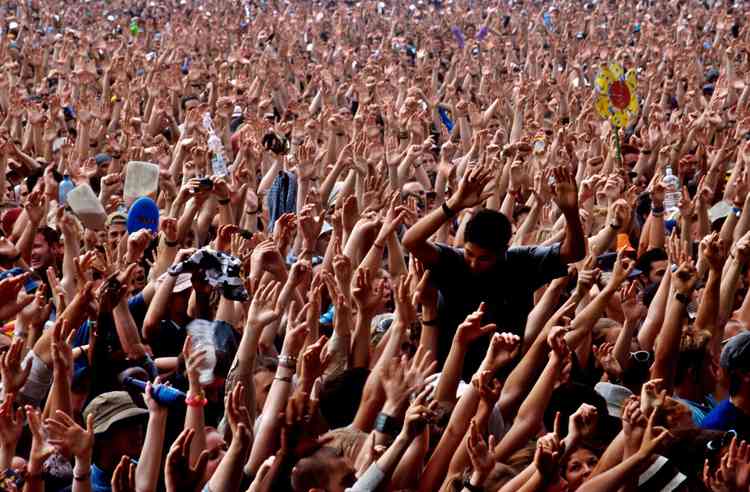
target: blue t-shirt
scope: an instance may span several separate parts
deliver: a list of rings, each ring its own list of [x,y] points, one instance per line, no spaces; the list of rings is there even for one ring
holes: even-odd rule
[[[727,431],[734,429],[737,433],[738,440],[742,439],[746,440],[750,439],[750,417],[732,404],[728,399],[719,403],[703,420],[701,428],[706,429]]]
[[[681,398],[677,398],[677,400],[685,404],[690,410],[692,414],[692,418],[694,423],[697,427],[701,427],[706,416],[717,406],[717,402],[713,395],[709,395],[701,402],[697,402]]]

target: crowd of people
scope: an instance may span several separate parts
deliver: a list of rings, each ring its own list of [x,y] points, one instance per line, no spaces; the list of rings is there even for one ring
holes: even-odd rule
[[[418,0],[349,1],[267,0],[7,0],[0,4],[0,485],[1,491],[336,492],[750,491],[750,40],[747,2],[719,0],[557,1]]]

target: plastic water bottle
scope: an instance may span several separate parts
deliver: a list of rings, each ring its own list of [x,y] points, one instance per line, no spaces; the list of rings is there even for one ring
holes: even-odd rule
[[[187,330],[192,339],[193,345],[193,351],[206,350],[206,356],[202,365],[199,371],[199,383],[204,386],[211,384],[214,379],[214,370],[216,363],[216,349],[214,335],[213,323],[203,319],[195,319],[187,326]]]
[[[186,398],[186,394],[178,389],[162,384],[152,384],[152,396],[160,406],[172,406],[178,404],[184,403]],[[144,392],[146,388],[146,382],[130,377],[128,377],[123,380],[123,384],[136,388]]]
[[[219,176],[228,176],[228,171],[224,154],[223,145],[221,139],[216,134],[214,130],[210,113],[204,113],[202,123],[204,128],[209,134],[208,142],[208,147],[211,151],[213,155],[211,161],[213,174]]]
[[[75,186],[71,179],[69,175],[64,175],[62,181],[59,185],[58,190],[58,203],[62,206],[67,204],[67,195]]]
[[[665,171],[665,175],[661,182],[665,188],[665,194],[664,205],[666,213],[670,215],[678,211],[678,205],[682,196],[681,191],[679,178],[673,174],[671,167],[667,166]]]

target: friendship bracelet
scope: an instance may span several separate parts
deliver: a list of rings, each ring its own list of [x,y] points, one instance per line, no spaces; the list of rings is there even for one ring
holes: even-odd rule
[[[276,382],[277,381],[285,382],[290,384],[292,383],[292,379],[291,376],[283,377],[276,376],[273,378]]]
[[[196,396],[191,396],[187,398],[186,398],[185,402],[187,406],[194,407],[204,407],[208,402],[207,398],[204,397],[200,398]]]

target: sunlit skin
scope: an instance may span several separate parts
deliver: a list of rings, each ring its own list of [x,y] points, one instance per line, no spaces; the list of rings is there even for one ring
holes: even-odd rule
[[[595,454],[588,449],[584,448],[579,448],[571,454],[563,471],[566,480],[570,491],[575,491],[589,478],[599,459]]]

